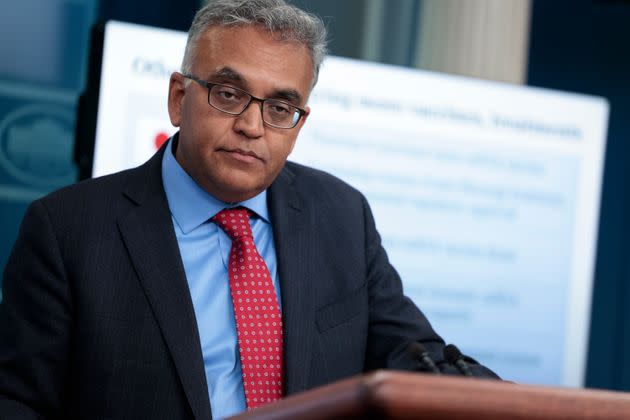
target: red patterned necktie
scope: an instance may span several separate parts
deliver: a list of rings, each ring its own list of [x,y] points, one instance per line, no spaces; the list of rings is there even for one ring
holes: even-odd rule
[[[224,209],[211,219],[232,239],[228,268],[229,282],[235,316],[247,409],[251,409],[269,402],[276,401],[282,397],[283,361],[283,343],[281,314],[271,276],[264,261],[256,249],[249,221],[249,210],[240,208]]]

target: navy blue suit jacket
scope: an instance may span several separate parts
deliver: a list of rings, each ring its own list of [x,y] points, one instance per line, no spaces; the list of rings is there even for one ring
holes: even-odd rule
[[[31,204],[4,274],[4,300],[0,305],[0,418],[95,418],[210,419],[211,414],[197,325],[161,177],[163,149],[141,167],[67,187]],[[288,162],[267,193],[275,240],[282,297],[285,334],[285,392],[291,394],[366,371],[387,367],[390,355],[413,341],[423,342],[441,367],[443,342],[414,304],[403,295],[400,278],[388,261],[367,202],[358,191],[330,175]],[[472,371],[483,376],[495,376],[488,370],[476,364]]]

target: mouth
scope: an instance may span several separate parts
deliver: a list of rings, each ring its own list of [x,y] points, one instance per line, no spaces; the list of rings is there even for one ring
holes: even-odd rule
[[[226,149],[224,148],[219,150],[223,152],[229,156],[238,161],[246,163],[264,162],[264,159],[252,151],[244,150],[239,148],[233,149]]]

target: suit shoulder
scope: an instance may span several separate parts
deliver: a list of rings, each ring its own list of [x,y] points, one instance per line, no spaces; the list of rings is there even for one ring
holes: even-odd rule
[[[79,213],[84,214],[99,214],[103,210],[112,209],[112,204],[121,194],[129,181],[130,177],[137,173],[138,168],[134,168],[116,173],[99,177],[81,181],[61,188],[35,201],[41,204],[47,209],[50,216],[58,216],[64,218],[71,217],[71,215]]]
[[[349,198],[353,197],[359,199],[363,199],[363,194],[353,186],[333,175],[327,172],[317,169],[292,162],[286,162],[286,168],[291,177],[292,176],[295,183],[302,189],[314,192],[325,192],[342,194]]]
[[[60,188],[39,199],[45,203],[82,197],[83,196],[101,196],[109,192],[114,191],[120,192],[124,187],[129,176],[132,175],[137,168],[133,168],[112,174],[80,181],[79,182]]]

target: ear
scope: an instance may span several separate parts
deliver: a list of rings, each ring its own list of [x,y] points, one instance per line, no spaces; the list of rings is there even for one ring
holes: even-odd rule
[[[174,127],[180,127],[183,103],[185,95],[185,79],[181,73],[175,72],[170,77],[169,85],[168,104],[168,111],[171,122]]]
[[[303,125],[305,122],[307,118],[310,114],[311,110],[309,106],[304,107],[305,113],[302,118],[300,122],[300,129],[302,124]]]

